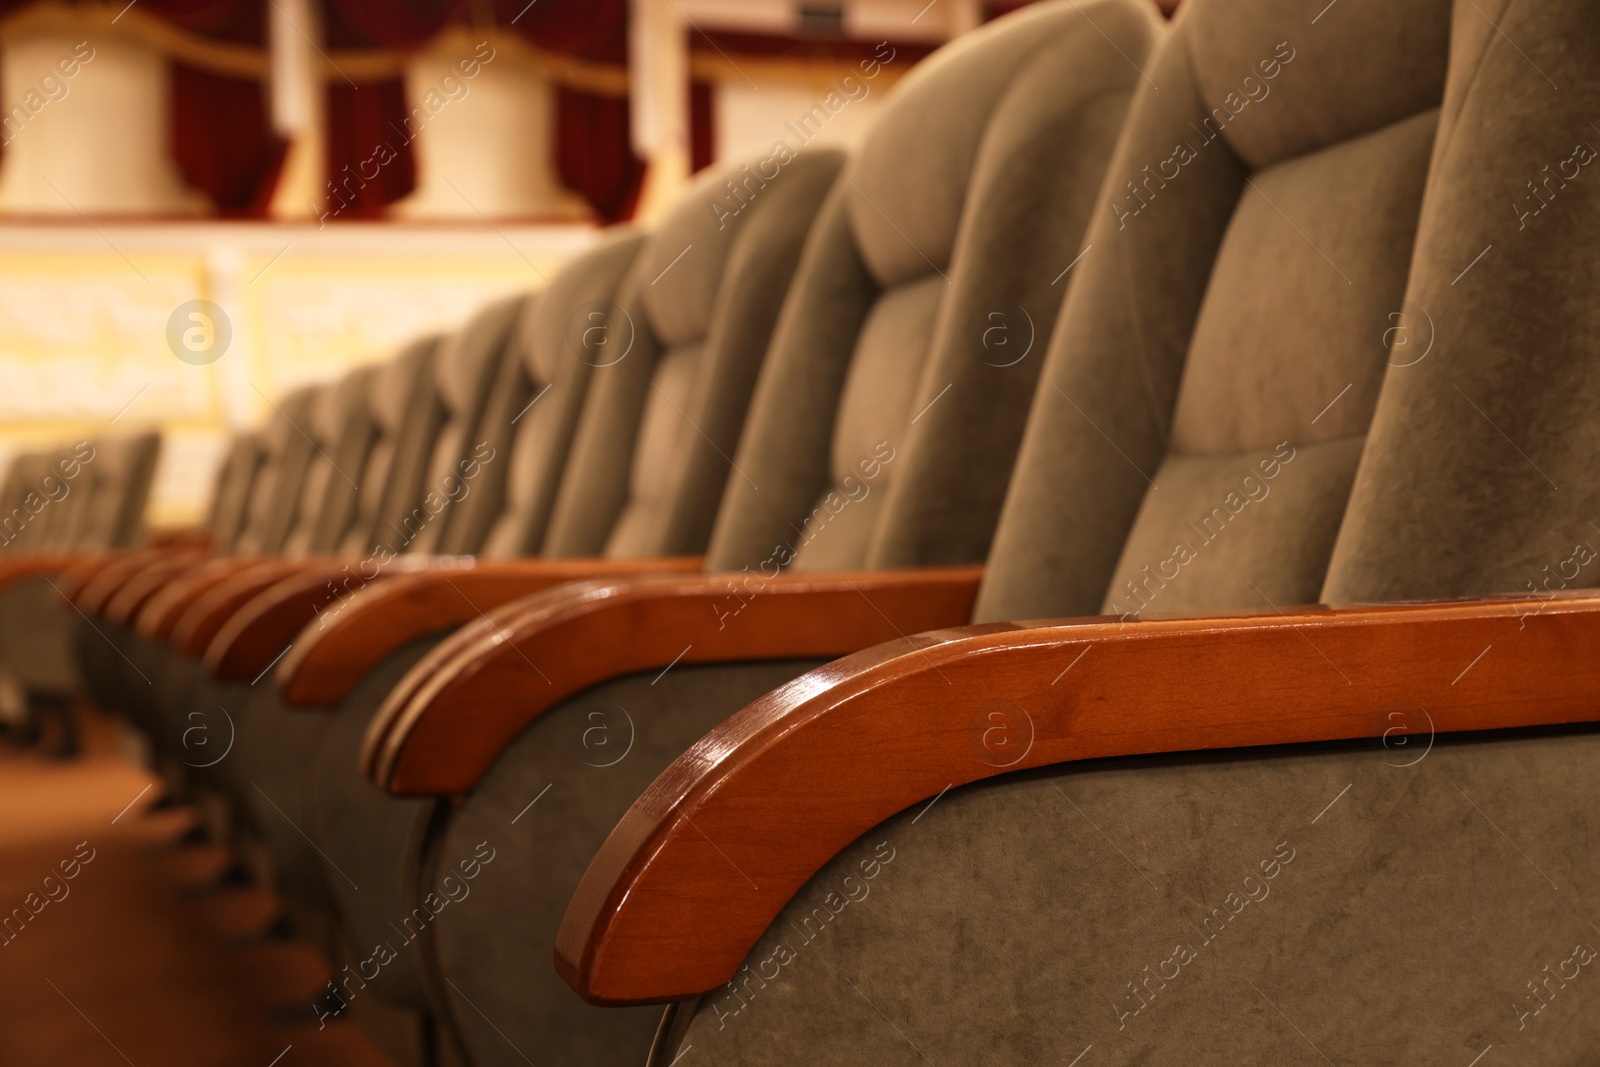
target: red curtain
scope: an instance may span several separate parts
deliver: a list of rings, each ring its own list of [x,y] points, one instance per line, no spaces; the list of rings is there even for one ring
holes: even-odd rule
[[[693,80],[690,87],[690,116],[691,170],[696,173],[715,162],[714,84]]]
[[[415,165],[404,123],[408,113],[403,81],[395,79],[366,83],[357,88],[337,79],[327,89],[327,173],[329,185],[322,190],[325,221],[380,218],[386,206],[415,189]]]
[[[264,84],[257,80],[226,77],[172,62],[169,66],[172,82],[171,113],[171,154],[188,184],[206,193],[222,217],[265,217],[288,145],[271,130]]]

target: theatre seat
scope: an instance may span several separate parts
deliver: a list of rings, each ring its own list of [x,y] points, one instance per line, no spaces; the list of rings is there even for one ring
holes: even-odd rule
[[[436,970],[426,974],[473,1063],[517,1062],[517,1049],[583,1062],[636,1063],[645,1053],[659,1013],[647,1009],[617,1020],[583,1007],[551,974],[525,965],[551,952],[556,920],[584,863],[632,797],[696,736],[756,694],[795,677],[837,648],[867,645],[905,625],[966,618],[1040,365],[1040,357],[1138,74],[1116,51],[1142,58],[1159,32],[1156,17],[1136,4],[1091,4],[1093,24],[1067,4],[1043,5],[966,37],[897,84],[881,120],[847,164],[818,217],[772,343],[711,535],[706,575],[583,584],[511,604],[442,643],[394,690],[368,732],[362,757],[368,771],[399,795],[455,794],[452,804],[419,804],[420,872],[411,874],[413,900],[457,891],[460,863],[486,843],[494,852],[463,906],[446,906],[426,926]],[[534,639],[539,621],[620,592],[623,617],[634,586],[694,589],[692,616],[589,631],[572,645]],[[760,651],[772,632],[766,606],[809,581],[828,606],[785,630],[797,646],[775,654]],[[887,567],[946,563],[936,579],[902,588]],[[574,688],[570,670],[609,664],[612,669]],[[449,784],[428,775],[429,752],[454,771]],[[488,754],[468,771],[455,758],[464,746]],[[772,582],[792,561],[796,582]],[[509,708],[532,706],[539,717],[516,718]],[[1040,334],[1030,355],[1027,324]]]
[[[867,650],[767,695],[712,732],[661,777],[615,829],[575,893],[558,941],[558,967],[586,997],[601,1002],[676,1001],[651,1061],[729,1064],[1012,1061],[1242,1063],[1591,1062],[1600,1027],[1578,998],[1593,944],[1597,674],[1579,650],[1600,626],[1600,600],[1577,590],[1598,483],[1586,458],[1596,310],[1587,290],[1597,256],[1584,235],[1600,201],[1571,182],[1568,218],[1519,223],[1504,198],[1592,113],[1600,88],[1570,43],[1600,31],[1592,6],[1564,2],[1496,13],[1440,2],[1338,4],[1315,22],[1271,4],[1191,0],[1152,65],[1111,174],[1134,174],[1219,101],[1230,80],[1281,41],[1293,42],[1270,97],[1250,104],[1189,167],[1221,154],[1221,174],[1192,171],[1162,187],[1134,219],[1114,180],[1086,270],[1067,302],[1034,412],[975,617],[990,622]],[[1209,249],[1134,229],[1170,212],[1165,227],[1217,225]],[[1121,543],[1082,521],[1090,504],[1126,515]],[[1095,448],[1106,460],[1093,480],[1068,461]],[[1091,300],[1147,262],[1122,300]],[[1042,622],[999,622],[1099,610],[1100,616]],[[1198,268],[1200,286],[1164,272]]]

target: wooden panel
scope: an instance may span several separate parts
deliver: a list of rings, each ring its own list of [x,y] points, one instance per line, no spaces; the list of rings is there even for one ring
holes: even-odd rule
[[[579,583],[508,605],[434,649],[391,694],[370,725],[362,755],[363,771],[395,795],[443,795],[470,791],[503,749],[527,724],[568,697],[607,680],[668,665],[825,657],[970,618],[982,568],[963,567],[877,573],[784,574],[770,580],[750,575],[704,575]]]
[[[354,590],[336,606],[317,612],[316,625],[304,628],[275,673],[286,702],[306,706],[336,705],[377,664],[402,647],[429,634],[454,630],[513,600],[571,581],[643,573],[700,571],[702,565],[699,556],[664,559],[624,560],[585,559],[571,560],[466,561],[462,566],[436,566],[423,572],[392,575],[383,582]]]
[[[1568,597],[1295,610],[1281,614],[1188,619],[1068,620],[1061,624],[998,624],[920,635],[915,642],[877,647],[828,665],[762,698],[711,732],[658,778],[614,830],[581,881],[557,938],[557,968],[582,996],[597,1003],[659,1002],[707,992],[728,981],[786,902],[819,868],[872,826],[951,787],[1015,770],[1093,758],[1386,736],[1400,727],[1390,713],[1404,709],[1406,729],[1451,733],[1600,719],[1600,597],[1591,592]],[[1008,744],[995,744],[995,726],[1004,725]]]

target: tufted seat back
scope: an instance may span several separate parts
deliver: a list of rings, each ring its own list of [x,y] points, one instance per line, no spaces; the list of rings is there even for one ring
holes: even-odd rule
[[[486,478],[475,490],[471,506],[492,524],[484,539],[483,556],[505,558],[538,554],[545,537],[595,366],[604,366],[605,324],[618,287],[645,238],[628,227],[607,230],[596,246],[562,267],[536,301],[525,306],[516,330],[521,361],[506,363],[493,400],[498,409],[493,418],[509,445],[499,463],[501,478]]]
[[[691,554],[703,551],[719,501],[731,476],[729,461],[743,427],[751,392],[807,232],[842,160],[836,151],[786,149],[781,153],[714,168],[697,179],[640,248],[612,308],[605,309],[604,335],[576,439],[543,547],[547,556],[637,556]]]
[[[1403,307],[1404,287],[1442,91],[1448,41],[1447,0],[1373,7],[1369,17],[1323,18],[1314,27],[1286,8],[1198,4],[1181,9],[1147,76],[1162,89],[1141,95],[1112,169],[1085,260],[1052,346],[1048,389],[1040,390],[980,604],[980,619],[1227,609],[1307,602],[1317,597]],[[1390,76],[1373,79],[1368,64],[1388,62]]]
[[[420,498],[432,447],[442,422],[442,410],[435,391],[435,365],[440,338],[431,334],[412,341],[378,370],[369,397],[373,437],[359,481],[355,513],[338,549],[343,554],[364,553],[384,541],[398,539],[399,523]]]
[[[440,343],[435,368],[435,385],[441,420],[418,496],[409,503],[399,524],[402,532],[391,546],[394,551],[468,553],[477,548],[453,530],[457,504],[470,490],[462,474],[484,446],[479,433],[491,386],[505,357],[517,319],[528,296],[517,296],[497,301],[479,310],[467,323]]]
[[[981,561],[988,545],[1049,332],[1138,76],[1137,66],[1160,31],[1153,9],[1119,2],[1039,4],[968,34],[922,63],[899,84],[823,207],[790,303],[785,310],[735,464],[746,475],[734,481],[708,553],[713,570],[788,564],[811,570]]]
[[[309,442],[295,427],[307,420],[317,394],[316,387],[302,387],[288,393],[272,405],[273,409],[258,434],[262,453],[261,469],[252,488],[246,521],[236,544],[240,554],[270,554],[281,550],[298,510],[298,495],[313,452]]]
[[[319,393],[303,431],[313,447],[302,487],[296,520],[283,548],[284,554],[291,557],[330,552],[337,547],[354,516],[359,487],[355,479],[361,477],[374,435],[370,396],[376,372],[375,368],[364,367],[351,371]]]

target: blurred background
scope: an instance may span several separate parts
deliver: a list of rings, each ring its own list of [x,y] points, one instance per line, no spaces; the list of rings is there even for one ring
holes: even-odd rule
[[[452,328],[493,297],[537,286],[609,222],[651,219],[693,173],[723,157],[818,141],[849,144],[869,125],[888,88],[933,48],[1018,5],[964,0],[235,0],[0,0],[0,464],[25,447],[111,432],[159,427],[165,440],[147,519],[158,528],[198,521],[226,433],[259,423],[283,390],[383,356],[424,331]]]

